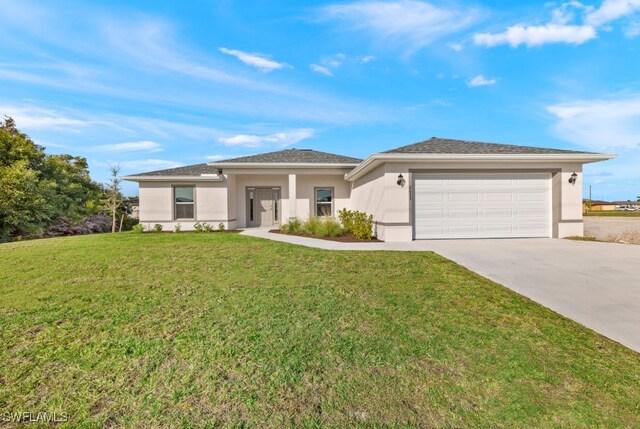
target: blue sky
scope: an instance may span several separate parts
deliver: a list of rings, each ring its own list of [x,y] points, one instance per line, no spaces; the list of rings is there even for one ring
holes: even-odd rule
[[[165,1],[51,2],[0,0],[0,114],[14,116],[19,127],[50,152],[87,156],[94,179],[107,181],[109,164],[121,164],[124,175],[292,147],[309,148],[359,157],[433,136],[617,153],[618,159],[586,166],[583,186],[593,185],[593,198],[626,199],[640,196],[640,0],[568,1],[564,2],[368,1]],[[125,192],[136,194],[136,184],[126,184]]]

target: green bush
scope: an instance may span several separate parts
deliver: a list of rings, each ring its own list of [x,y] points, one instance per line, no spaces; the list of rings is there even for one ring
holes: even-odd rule
[[[214,226],[207,223],[203,223],[203,228],[205,232],[210,233],[215,231]]]
[[[194,224],[194,231],[197,232],[204,232],[204,225],[199,222],[198,222]]]
[[[178,223],[174,226],[174,232],[178,233],[181,232],[181,225],[182,224]]]
[[[143,233],[145,229],[143,225],[141,224],[136,224],[132,226],[131,231],[134,233]]]
[[[362,212],[343,209],[339,212],[339,218],[345,232],[352,233],[354,237],[360,240],[370,240],[373,236],[373,216]]]
[[[303,223],[303,231],[310,235],[316,236],[320,236],[322,228],[322,224],[323,222],[321,218],[315,217],[311,217]]]
[[[219,223],[218,227],[218,231],[222,232],[225,231],[225,225],[223,223]]]
[[[281,225],[280,229],[282,233],[287,234],[294,234],[302,232],[302,225],[301,221],[296,218],[291,218],[288,222],[282,225]]]
[[[322,221],[319,233],[319,237],[335,237],[339,236],[343,234],[343,230],[338,221],[333,218],[327,218]]]
[[[163,230],[163,225],[159,224],[155,224],[153,228],[153,231],[156,232],[162,232]]]

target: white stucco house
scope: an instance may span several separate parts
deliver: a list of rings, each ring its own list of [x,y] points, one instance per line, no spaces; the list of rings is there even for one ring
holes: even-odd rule
[[[376,236],[383,241],[409,241],[419,239],[545,237],[581,236],[583,232],[582,207],[582,166],[587,163],[611,159],[615,155],[435,138],[371,155],[364,160],[306,149],[292,149],[133,175],[124,178],[139,183],[139,219],[146,227],[161,224],[169,231],[179,222],[183,230],[191,230],[196,222],[204,222],[218,226],[221,222],[228,229],[255,227],[274,227],[294,218],[305,219],[311,216],[335,216],[342,207],[374,215]]]

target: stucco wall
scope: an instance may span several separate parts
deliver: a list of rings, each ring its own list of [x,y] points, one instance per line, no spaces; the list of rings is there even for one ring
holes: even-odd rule
[[[227,181],[217,182],[185,182],[177,181],[175,182],[139,182],[140,211],[140,223],[148,228],[158,224],[162,224],[165,230],[173,230],[176,224],[180,223],[182,230],[193,230],[193,225],[197,222],[208,223],[217,227],[222,222],[228,230],[236,227],[235,218],[228,217]],[[195,186],[195,220],[174,220],[173,186]]]
[[[554,237],[563,237],[582,234],[582,164],[571,163],[514,162],[510,163],[486,162],[435,162],[431,163],[421,162],[387,162],[353,183],[352,196],[352,208],[372,214],[373,213],[379,238],[386,241],[409,241],[413,239],[413,214],[410,193],[414,172],[461,171],[478,172],[489,170],[520,171],[526,169],[544,171],[557,171],[552,180],[552,228]],[[578,173],[578,182],[573,186],[567,181],[574,172]],[[406,186],[400,187],[397,183],[399,173],[406,179]]]

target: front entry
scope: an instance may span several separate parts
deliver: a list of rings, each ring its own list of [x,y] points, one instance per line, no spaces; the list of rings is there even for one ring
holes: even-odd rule
[[[279,188],[247,188],[247,206],[248,210],[247,217],[247,224],[251,227],[269,227],[278,223],[279,213]]]

